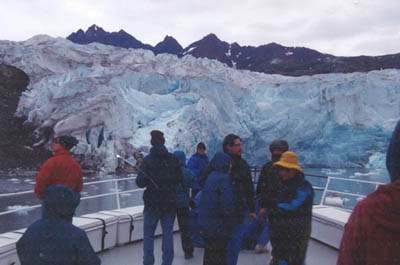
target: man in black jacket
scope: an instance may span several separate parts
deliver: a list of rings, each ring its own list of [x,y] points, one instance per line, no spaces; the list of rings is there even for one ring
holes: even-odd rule
[[[223,151],[232,157],[231,179],[233,186],[235,198],[237,224],[235,228],[235,231],[228,245],[228,250],[227,265],[236,265],[237,263],[239,253],[242,243],[245,231],[245,221],[246,213],[249,212],[249,219],[252,220],[256,218],[254,196],[254,192],[250,170],[249,166],[245,160],[241,156],[243,149],[241,138],[234,134],[229,134],[224,138],[223,145]],[[204,184],[208,176],[213,170],[210,164],[203,172],[200,185]]]
[[[260,215],[265,217],[266,213],[266,209],[271,207],[274,202],[276,202],[276,193],[280,186],[281,180],[277,172],[277,168],[273,166],[274,163],[279,161],[281,156],[284,152],[288,151],[289,147],[287,141],[279,139],[272,141],[269,147],[271,154],[271,161],[265,163],[262,169],[257,183],[256,194],[260,204]]]
[[[163,245],[162,264],[171,265],[173,260],[173,227],[175,216],[176,205],[175,194],[175,187],[178,183],[182,183],[182,174],[179,161],[173,154],[169,153],[164,145],[165,141],[162,131],[154,130],[150,133],[152,147],[149,155],[145,157],[138,174],[136,181],[137,185],[142,188],[147,187],[143,194],[144,206],[144,238],[143,247],[144,249],[143,264],[147,265],[154,264],[154,235],[158,221],[160,221],[163,235]]]

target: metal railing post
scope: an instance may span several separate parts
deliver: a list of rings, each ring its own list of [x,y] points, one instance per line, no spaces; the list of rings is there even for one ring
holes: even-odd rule
[[[327,181],[327,183],[326,184],[321,198],[320,205],[323,205],[325,200],[326,195],[330,181],[331,181],[331,177],[329,175]]]
[[[120,181],[116,180],[115,182],[116,196],[117,207],[118,209],[122,208],[120,206],[120,200],[119,191],[118,186],[119,188],[118,182]]]

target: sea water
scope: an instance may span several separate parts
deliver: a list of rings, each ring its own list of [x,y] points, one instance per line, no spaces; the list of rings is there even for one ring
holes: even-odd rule
[[[143,205],[142,195],[143,191],[136,186],[135,179],[124,180],[120,181],[118,187],[115,186],[115,182],[108,182],[93,184],[86,184],[92,182],[126,178],[133,178],[137,175],[131,174],[115,174],[111,173],[107,174],[100,172],[84,172],[84,186],[81,192],[81,201],[76,211],[76,216],[106,210],[110,210],[118,208],[118,204],[122,208],[139,205]],[[8,214],[1,216],[1,212],[17,209],[21,209],[27,206],[41,205],[41,201],[36,196],[33,192],[31,193],[14,196],[0,197],[0,233],[21,229],[26,227],[34,221],[40,218],[40,207]],[[7,194],[26,191],[34,191],[35,179],[37,172],[20,170],[11,172],[0,172],[0,194]],[[119,194],[118,201],[115,194],[117,187],[119,192],[134,190],[139,191]],[[109,194],[109,195],[87,199],[85,197],[100,195],[102,194]]]
[[[85,184],[81,194],[82,198],[103,194],[111,194],[106,196],[89,199],[82,199],[80,204],[76,211],[76,215],[80,215],[97,212],[103,210],[109,210],[118,208],[118,202],[121,208],[139,205],[143,204],[142,196],[143,190],[132,192],[119,194],[118,199],[115,193],[116,189],[115,182],[105,182],[107,183],[89,184]],[[321,203],[322,192],[319,187],[323,189],[327,182],[327,178],[321,178],[316,176],[328,176],[353,180],[363,180],[384,183],[389,183],[390,179],[386,170],[381,169],[348,168],[344,169],[310,168],[304,169],[307,179],[311,182],[315,189],[314,205]],[[8,172],[0,172],[0,194],[20,192],[23,191],[33,191],[35,182],[36,171],[16,170]],[[4,215],[0,215],[0,233],[11,231],[24,228],[36,220],[40,218],[40,207],[32,209]],[[40,205],[40,200],[32,193],[22,195],[0,197],[0,212],[16,209],[20,209],[26,206]],[[376,185],[332,179],[330,179],[329,190],[366,195],[372,192],[376,189]],[[84,182],[86,183],[110,179],[135,177],[135,174],[117,174],[97,172],[84,172]],[[343,207],[350,210],[355,206],[362,197],[345,195],[334,192],[328,192],[326,196],[339,197],[344,201]],[[138,189],[134,179],[119,181],[118,192]]]

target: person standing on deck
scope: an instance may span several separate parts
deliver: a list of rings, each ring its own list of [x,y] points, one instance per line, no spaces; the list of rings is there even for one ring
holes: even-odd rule
[[[233,236],[228,245],[228,250],[227,265],[236,265],[244,236],[246,228],[245,222],[245,218],[247,218],[247,213],[249,213],[248,219],[253,220],[256,218],[254,195],[254,190],[249,166],[245,160],[241,156],[243,149],[241,138],[234,134],[229,134],[224,138],[223,145],[223,151],[232,157],[232,167],[230,175],[232,179],[232,181],[235,199],[237,224],[236,224]],[[202,177],[200,181],[200,186],[203,186],[207,179],[209,174],[213,171],[212,165],[209,165],[202,173]]]
[[[193,185],[195,181],[196,176],[186,166],[186,154],[182,151],[175,151],[174,154],[178,159],[180,163],[181,168],[183,175],[183,183],[178,184],[175,188],[176,198],[176,211],[179,227],[181,238],[181,243],[184,253],[184,258],[189,259],[193,258],[194,247],[191,239],[191,235],[189,227],[189,203],[190,199],[189,192],[190,194],[190,189]]]
[[[49,187],[55,185],[64,185],[77,192],[81,191],[83,187],[83,178],[82,169],[77,161],[70,156],[70,149],[77,145],[78,141],[75,137],[64,135],[55,138],[52,147],[53,148],[54,156],[46,161],[41,168],[37,176],[34,191],[36,195],[42,202],[42,217],[47,213],[43,205],[43,201],[45,194],[45,190]]]
[[[188,161],[187,165],[190,170],[196,175],[196,181],[193,187],[192,188],[192,197],[191,195],[192,200],[195,198],[196,194],[200,191],[200,187],[199,182],[201,173],[207,166],[209,162],[209,160],[206,154],[206,147],[204,143],[200,141],[197,146],[196,150],[197,150],[195,154],[192,155]]]
[[[56,138],[55,139],[52,146],[54,154],[54,156],[46,161],[41,168],[36,178],[36,182],[34,190],[36,195],[39,199],[43,199],[45,190],[50,186],[59,184],[60,185],[65,185],[78,192],[82,191],[83,185],[82,169],[76,160],[70,156],[70,149],[77,145],[78,141],[75,137],[63,135]]]
[[[144,234],[143,245],[144,254],[143,259],[143,265],[152,265],[155,263],[154,252],[154,234],[159,220],[160,221],[162,230],[162,265],[172,265],[174,255],[173,244],[173,228],[176,208],[175,187],[182,182],[182,173],[179,162],[176,156],[168,152],[164,145],[165,141],[162,131],[154,130],[150,132],[152,148],[150,150],[150,154],[145,157],[140,167],[136,181],[136,184],[141,188],[147,187],[143,193],[144,207],[144,223],[143,230]]]
[[[44,265],[53,264],[74,265],[78,264],[83,265],[100,265],[101,261],[97,256],[90,243],[85,231],[71,223],[72,218],[75,211],[80,202],[80,194],[66,186],[62,185],[53,185],[45,190],[44,202],[42,206],[46,208],[46,214],[38,220],[30,225],[16,244],[17,254],[22,265]]]
[[[263,165],[257,184],[256,192],[256,196],[260,205],[259,218],[268,218],[267,211],[273,204],[276,200],[277,192],[281,183],[281,178],[278,174],[277,169],[278,168],[273,166],[274,163],[279,161],[281,157],[282,153],[288,151],[289,147],[287,141],[278,139],[271,142],[269,149],[271,153],[271,160]],[[265,248],[265,246],[260,245],[256,245],[256,251]]]
[[[386,156],[386,166],[391,179],[391,183],[379,186],[377,190],[358,203],[354,209],[345,227],[345,230],[341,242],[337,265],[389,265],[400,264],[400,164],[400,120],[393,133]]]
[[[278,188],[274,202],[271,202],[271,207],[269,215],[270,230],[272,249],[272,256],[271,265],[303,265],[305,260],[309,237],[311,233],[312,206],[314,193],[312,186],[305,178],[301,168],[298,164],[298,159],[295,153],[287,151],[282,154],[280,160],[273,165],[277,167],[278,174],[281,178],[281,183]]]
[[[214,171],[208,177],[201,193],[200,203],[198,208],[199,212],[199,218],[200,230],[202,231],[205,243],[204,246],[204,252],[203,265],[224,265],[227,261],[228,243],[234,231],[237,221],[235,210],[235,202],[232,181],[229,172],[232,167],[232,157],[227,154],[222,152],[216,153],[211,162]]]

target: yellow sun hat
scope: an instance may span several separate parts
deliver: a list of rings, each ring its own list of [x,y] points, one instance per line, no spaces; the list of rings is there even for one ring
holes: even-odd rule
[[[297,155],[293,152],[287,151],[282,154],[280,159],[279,161],[274,163],[273,165],[275,166],[279,166],[290,169],[295,169],[301,172],[303,172],[301,168],[298,164],[298,159]]]

